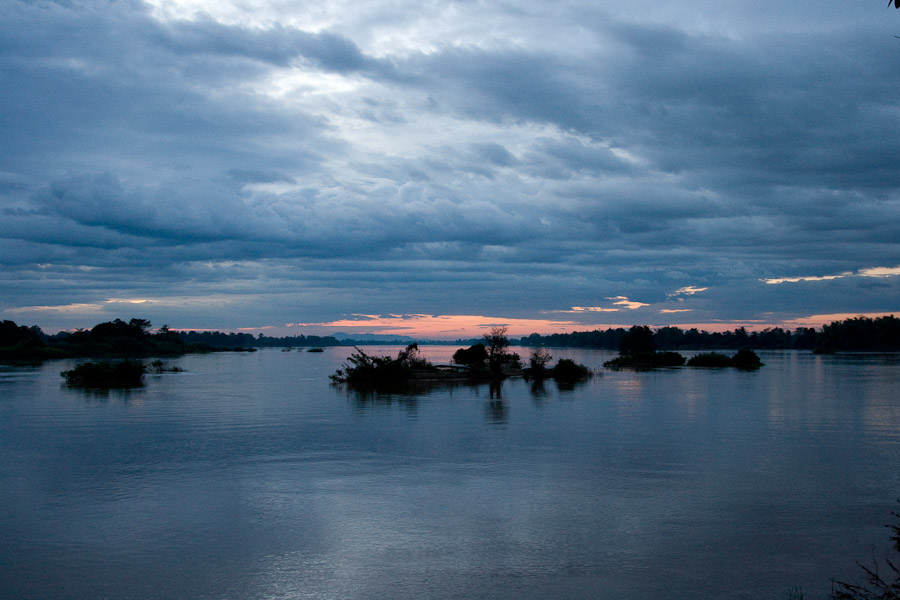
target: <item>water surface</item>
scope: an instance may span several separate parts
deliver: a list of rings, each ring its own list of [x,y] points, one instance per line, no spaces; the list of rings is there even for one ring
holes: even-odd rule
[[[856,577],[856,562],[888,550],[886,524],[900,492],[900,361],[896,355],[817,356],[800,352],[760,352],[766,366],[758,372],[677,369],[642,373],[609,371],[569,390],[512,379],[495,389],[487,385],[443,387],[408,395],[358,394],[330,385],[327,377],[352,350],[332,347],[322,354],[265,350],[256,353],[189,356],[169,361],[186,372],[148,375],[143,389],[100,393],[64,388],[59,373],[74,362],[49,362],[38,368],[0,367],[0,594],[4,598],[655,598],[785,598],[789,587],[802,586],[808,598],[827,597],[831,578]],[[601,351],[552,350],[596,368],[613,355]],[[423,347],[427,356],[445,362],[456,348]]]

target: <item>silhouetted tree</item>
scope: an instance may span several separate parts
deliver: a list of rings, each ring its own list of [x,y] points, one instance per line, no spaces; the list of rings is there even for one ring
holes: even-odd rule
[[[150,321],[143,319],[132,319],[127,323],[118,318],[113,321],[101,323],[93,327],[90,332],[91,336],[94,340],[99,340],[115,338],[126,338],[137,339],[142,338],[147,335],[151,325]]]
[[[508,328],[504,327],[494,327],[488,333],[483,336],[487,353],[488,366],[491,372],[498,375],[503,372],[504,367],[510,367],[515,368],[519,366],[519,355],[507,351],[510,344],[507,334]]]
[[[589,368],[570,359],[563,358],[559,360],[552,370],[552,376],[558,382],[572,382],[584,380],[592,376],[592,374]]]
[[[0,347],[11,347],[21,344],[44,345],[42,333],[40,329],[36,326],[32,327],[20,326],[14,322],[9,320],[0,321]]]
[[[453,362],[460,365],[464,365],[472,367],[485,366],[488,356],[486,348],[483,343],[478,343],[466,348],[460,348],[454,353],[452,358]]]
[[[343,367],[330,376],[334,383],[345,383],[356,386],[385,387],[391,387],[402,386],[409,382],[416,370],[430,370],[434,367],[420,356],[417,344],[408,345],[405,350],[399,352],[396,359],[386,356],[370,356],[357,347],[355,352],[349,356]]]
[[[635,355],[639,354],[652,353],[656,351],[656,344],[653,333],[649,326],[640,326],[634,325],[621,340],[619,346],[619,352],[623,355]]]
[[[552,359],[552,356],[546,348],[540,347],[533,351],[529,360],[530,374],[534,376],[539,376],[545,373],[546,367]]]

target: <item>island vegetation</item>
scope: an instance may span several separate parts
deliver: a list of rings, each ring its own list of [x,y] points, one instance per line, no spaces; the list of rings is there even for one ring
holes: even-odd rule
[[[753,370],[764,366],[759,357],[753,350],[747,349],[743,349],[731,356],[716,352],[701,353],[692,357],[687,361],[687,365],[691,367],[716,368],[723,368],[732,367],[744,370]]]
[[[519,355],[509,351],[510,342],[507,336],[505,327],[496,327],[483,336],[483,341],[453,353],[453,365],[435,365],[422,358],[416,343],[410,344],[394,358],[387,356],[372,356],[357,347],[340,369],[330,376],[334,383],[346,383],[356,387],[393,387],[404,386],[414,381],[422,383],[499,380],[514,374],[521,374],[521,361]]]
[[[675,352],[657,350],[655,333],[647,326],[639,326],[635,325],[619,339],[619,356],[612,360],[605,362],[604,366],[615,369],[625,369],[646,370],[658,368],[681,366],[685,364],[685,357]]]
[[[578,363],[571,359],[564,358],[558,360],[555,366],[548,367],[552,357],[548,349],[542,347],[533,351],[529,360],[529,365],[524,371],[525,378],[539,382],[545,379],[553,379],[560,383],[572,383],[585,380],[593,376],[593,371],[586,366]]]
[[[394,358],[387,356],[372,356],[357,347],[340,369],[330,376],[331,380],[336,383],[345,383],[359,387],[394,387],[406,385],[416,376],[423,373],[436,373],[436,368],[421,356],[416,343],[409,345]]]
[[[745,370],[759,369],[763,364],[758,355],[748,348],[743,348],[731,356],[718,352],[707,352],[698,354],[686,361],[685,357],[678,352],[657,350],[655,333],[647,326],[634,326],[620,339],[619,356],[603,364],[607,367],[614,369],[623,369],[646,370],[669,367],[679,367],[686,364],[691,367],[718,368],[732,367]]]
[[[417,343],[410,344],[394,358],[387,356],[372,356],[357,347],[340,369],[330,376],[334,383],[345,383],[355,387],[402,387],[414,382],[424,383],[457,382],[497,382],[511,376],[522,376],[536,379],[553,378],[559,381],[573,382],[585,379],[592,375],[591,370],[569,359],[561,359],[552,369],[547,366],[552,357],[546,349],[541,348],[533,351],[528,368],[523,369],[520,356],[509,350],[510,344],[506,327],[496,327],[483,336],[483,340],[466,348],[460,348],[454,353],[452,365],[435,365],[421,357]]]
[[[481,379],[501,379],[512,374],[520,374],[522,366],[520,355],[509,350],[511,343],[507,335],[507,327],[494,327],[487,333],[483,335],[482,341],[464,349],[457,350],[453,356],[453,363],[465,367],[470,378]]]
[[[67,386],[73,387],[103,389],[139,387],[143,385],[143,377],[148,368],[140,361],[124,360],[123,361],[111,362],[104,361],[83,363],[70,370],[59,373],[65,378]]]

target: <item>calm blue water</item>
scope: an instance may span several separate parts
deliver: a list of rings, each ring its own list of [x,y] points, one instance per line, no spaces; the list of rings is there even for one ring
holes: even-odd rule
[[[415,395],[358,395],[330,385],[327,378],[351,350],[337,347],[321,354],[265,350],[252,354],[189,356],[169,361],[186,372],[147,376],[144,389],[98,394],[64,388],[59,372],[75,363],[54,361],[38,368],[0,368],[0,597],[5,598],[286,598],[434,598],[785,599],[791,586],[802,586],[807,598],[827,597],[831,578],[856,577],[856,562],[888,550],[887,524],[900,492],[900,359],[897,355],[815,356],[806,352],[760,353],[767,366],[757,372],[682,369],[644,373],[607,371],[585,384],[563,391],[550,381],[540,390],[514,379],[496,390],[486,385],[446,387]],[[598,368],[611,353],[555,349],[554,353]],[[446,361],[455,348],[424,347],[424,354]]]

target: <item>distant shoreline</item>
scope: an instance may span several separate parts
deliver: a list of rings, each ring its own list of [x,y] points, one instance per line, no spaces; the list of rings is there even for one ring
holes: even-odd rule
[[[24,326],[8,320],[0,321],[0,362],[37,361],[66,358],[91,357],[146,357],[222,351],[243,351],[266,347],[292,348],[366,346],[403,346],[411,343],[405,339],[350,338],[338,339],[332,336],[310,336],[272,337],[242,333],[180,331],[164,326],[152,331],[150,321],[132,318],[129,322],[116,320],[95,325],[92,329],[46,335],[38,326]],[[760,331],[748,331],[743,327],[724,332],[711,332],[694,329],[683,330],[674,326],[655,328],[653,334],[656,348],[665,351],[688,350],[783,350],[788,349],[807,350],[825,354],[837,352],[900,352],[900,319],[891,315],[876,318],[860,317],[833,322],[820,329],[801,327],[794,330],[771,328]],[[525,347],[580,348],[617,350],[629,330],[623,327],[549,335],[533,334],[509,341],[513,344]],[[413,343],[438,346],[458,346],[476,343],[478,338],[451,340],[420,340]]]

